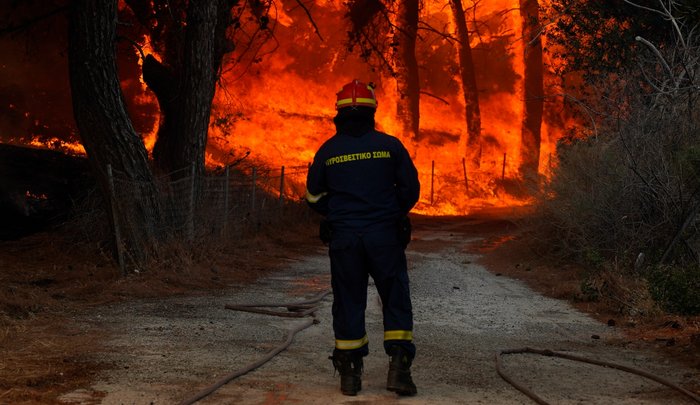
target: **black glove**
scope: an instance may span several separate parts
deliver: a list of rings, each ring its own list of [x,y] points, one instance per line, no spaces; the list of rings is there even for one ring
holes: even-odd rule
[[[332,235],[332,229],[331,224],[328,220],[324,219],[320,221],[319,232],[319,236],[321,241],[326,245],[330,243]]]
[[[398,238],[400,243],[403,247],[405,249],[411,240],[411,234],[412,228],[410,218],[407,216],[398,221]]]

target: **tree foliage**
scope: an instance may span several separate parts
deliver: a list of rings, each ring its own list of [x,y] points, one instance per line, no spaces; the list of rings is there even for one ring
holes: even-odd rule
[[[391,49],[396,46],[389,34],[393,26],[390,15],[390,11],[383,1],[369,0],[351,0],[346,3],[347,9],[346,17],[350,24],[348,35],[348,50],[352,52],[359,47],[359,55],[367,62],[379,69],[385,69],[393,73],[393,66],[388,57],[391,53]]]
[[[557,67],[560,73],[582,72],[584,78],[590,83],[603,80],[611,75],[626,75],[638,73],[636,61],[639,54],[639,46],[634,38],[641,37],[663,48],[674,47],[678,37],[672,26],[672,22],[662,13],[653,10],[658,10],[660,5],[667,4],[672,8],[672,13],[686,30],[699,19],[700,11],[700,0],[663,1],[655,0],[641,0],[632,2],[624,0],[594,1],[566,0],[554,0],[547,11],[549,20],[554,21],[547,30],[547,36],[553,57],[565,62]]]

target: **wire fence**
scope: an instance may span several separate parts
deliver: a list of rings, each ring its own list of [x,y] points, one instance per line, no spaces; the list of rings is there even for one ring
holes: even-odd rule
[[[120,265],[123,269],[128,258],[122,256],[129,251],[125,246],[145,246],[156,234],[158,239],[208,242],[216,239],[237,237],[249,232],[256,232],[262,224],[273,224],[289,216],[293,207],[297,209],[295,215],[309,218],[311,212],[300,204],[305,198],[305,183],[309,164],[274,168],[240,161],[235,167],[227,167],[196,177],[194,167],[184,168],[159,178],[154,182],[136,180],[124,173],[107,168],[111,189],[111,204]],[[496,198],[506,179],[506,155],[501,162],[482,166],[481,170],[468,172],[465,159],[448,162],[432,162],[431,173],[421,173],[422,189],[419,205],[423,207],[455,206],[463,205],[472,198]],[[131,262],[138,262],[137,258],[131,258]]]
[[[254,232],[263,224],[271,224],[281,220],[293,211],[307,218],[310,212],[298,210],[305,195],[305,183],[308,165],[275,168],[250,165],[239,165],[234,168],[229,167],[197,177],[193,167],[185,168],[158,178],[155,183],[135,180],[125,173],[107,168],[110,185],[110,204],[113,215],[114,229],[120,267],[124,270],[127,262],[138,263],[142,258],[128,257],[130,249],[125,246],[143,246],[150,243],[153,235],[157,235],[159,240],[180,240],[203,243],[222,238],[240,237],[247,232]]]
[[[523,181],[513,157],[504,153],[498,158],[480,162],[478,169],[470,168],[465,158],[456,158],[450,161],[431,161],[430,171],[424,170],[421,174],[421,199],[418,204],[422,209],[431,208],[427,212],[435,212],[447,207],[458,207],[462,209],[477,206],[477,201],[487,201],[491,204],[511,204],[518,199],[525,199],[535,191],[533,185]],[[543,179],[552,175],[552,158],[550,154],[539,169]],[[455,213],[454,209],[449,212]]]

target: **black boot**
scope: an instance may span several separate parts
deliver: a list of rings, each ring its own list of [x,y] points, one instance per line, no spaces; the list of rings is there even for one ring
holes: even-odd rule
[[[395,347],[392,349],[387,380],[387,390],[391,391],[403,396],[412,396],[417,393],[417,389],[412,380],[410,369],[412,363],[412,359],[406,350],[400,347]]]
[[[341,391],[344,395],[355,396],[361,389],[361,376],[363,368],[363,361],[361,356],[355,355],[339,350],[335,350],[333,356],[329,357],[332,361],[335,368],[340,373],[341,383]]]

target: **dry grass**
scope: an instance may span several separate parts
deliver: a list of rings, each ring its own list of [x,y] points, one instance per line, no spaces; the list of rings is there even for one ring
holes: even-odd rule
[[[71,313],[89,311],[91,307],[106,303],[142,297],[163,297],[184,294],[200,294],[238,284],[249,283],[286,263],[286,258],[294,258],[319,247],[314,220],[292,208],[287,216],[264,222],[254,232],[192,247],[182,244],[169,246],[162,259],[154,258],[148,269],[124,277],[106,250],[107,243],[90,241],[80,235],[83,231],[70,226],[15,241],[0,242],[0,403],[27,404],[33,403],[58,404],[60,395],[82,387],[87,387],[99,370],[110,365],[99,363],[88,355],[99,347],[105,337],[97,330],[79,330],[71,320]],[[99,403],[99,393],[94,393],[95,400]]]
[[[61,393],[87,385],[96,373],[105,365],[97,364],[87,356],[86,349],[100,346],[101,336],[95,331],[85,334],[72,328],[70,323],[53,317],[38,316],[31,319],[5,327],[5,333],[0,345],[0,354],[2,358],[0,370],[0,403],[59,403],[58,398]]]

